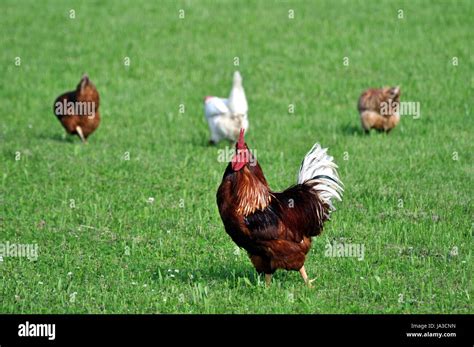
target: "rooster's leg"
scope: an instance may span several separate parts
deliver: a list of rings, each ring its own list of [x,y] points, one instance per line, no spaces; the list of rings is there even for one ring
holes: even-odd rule
[[[311,288],[312,286],[312,282],[316,280],[315,279],[309,280],[304,266],[302,266],[302,267],[299,271],[305,283]]]
[[[83,134],[82,129],[80,126],[76,126],[76,131],[81,139],[83,143],[87,143],[87,142]]]
[[[270,274],[265,274],[265,278],[266,286],[269,287],[271,283],[271,281],[272,275]]]

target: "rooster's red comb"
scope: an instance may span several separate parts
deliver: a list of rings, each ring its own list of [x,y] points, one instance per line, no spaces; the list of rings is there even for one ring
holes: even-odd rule
[[[237,143],[237,148],[240,149],[245,149],[245,142],[244,137],[245,129],[241,127],[239,139]]]

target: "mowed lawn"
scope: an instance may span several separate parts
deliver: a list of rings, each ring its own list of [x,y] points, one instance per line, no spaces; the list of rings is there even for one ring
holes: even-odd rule
[[[474,7],[470,1],[232,1],[5,1],[0,3],[0,53],[1,175],[2,183],[0,244],[38,244],[38,257],[33,262],[23,257],[4,257],[0,265],[0,313],[472,313],[473,180],[473,29]],[[270,288],[266,288],[245,254],[225,233],[214,198],[226,166],[218,157],[229,145],[207,146],[209,135],[201,104],[205,95],[227,96],[234,70],[241,70],[249,103],[250,127],[246,142],[257,151],[259,161],[272,189],[281,190],[295,183],[300,161],[315,142],[321,143],[335,157],[346,192],[321,237],[315,238],[305,266],[311,278],[317,278],[312,289],[306,287],[297,272],[277,271]],[[67,137],[52,111],[56,96],[75,87],[86,71],[100,92],[102,124],[84,146],[77,137]],[[365,88],[400,84],[403,101],[419,102],[422,117],[403,116],[399,126],[389,134],[362,134],[356,106],[359,95]],[[364,258],[325,256],[327,243],[364,245]]]

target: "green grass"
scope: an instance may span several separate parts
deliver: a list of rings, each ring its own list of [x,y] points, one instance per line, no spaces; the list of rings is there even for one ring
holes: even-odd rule
[[[247,6],[237,1],[108,1],[7,1],[0,2],[1,120],[2,223],[0,242],[39,244],[39,259],[5,258],[0,264],[0,313],[472,313],[473,155],[473,89],[472,20],[474,13],[472,1],[251,1]],[[226,165],[218,161],[218,150],[227,147],[223,142],[216,148],[207,146],[208,132],[202,109],[202,97],[211,94],[227,96],[237,55],[249,102],[250,129],[246,142],[258,152],[258,159],[272,188],[279,191],[294,183],[300,161],[316,140],[328,148],[338,164],[346,193],[321,237],[316,238],[306,263],[309,276],[317,279],[314,289],[305,288],[297,272],[277,271],[271,288],[266,289],[243,250],[239,253],[223,228],[214,197]],[[100,91],[102,123],[87,145],[81,145],[78,138],[63,138],[64,131],[52,113],[52,104],[57,95],[76,86],[83,72],[87,72]],[[403,101],[420,102],[422,118],[402,117],[400,125],[389,135],[362,135],[356,108],[357,99],[364,88],[400,84]],[[335,241],[365,244],[365,259],[324,257],[326,243]],[[288,9],[295,9],[295,19],[288,20]],[[178,19],[179,9],[185,9],[185,20]],[[399,8],[404,10],[404,20],[396,18]],[[129,68],[122,63],[127,55],[132,60]],[[290,103],[295,104],[295,114],[287,113]],[[70,8],[77,12],[74,20],[68,18]],[[348,67],[342,65],[345,55],[351,60]],[[178,113],[180,103],[185,104],[185,114]],[[459,66],[452,66],[452,57],[459,58]],[[21,66],[14,65],[17,55],[21,58]],[[451,255],[454,246],[459,254]]]

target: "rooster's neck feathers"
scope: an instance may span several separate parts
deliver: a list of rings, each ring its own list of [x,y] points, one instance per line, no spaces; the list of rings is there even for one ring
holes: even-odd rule
[[[271,192],[260,168],[258,164],[252,169],[253,173],[247,164],[246,166],[236,174],[236,179],[234,183],[234,188],[236,193],[235,197],[236,197],[237,212],[244,216],[248,216],[258,210],[262,211],[270,204],[272,197]]]

